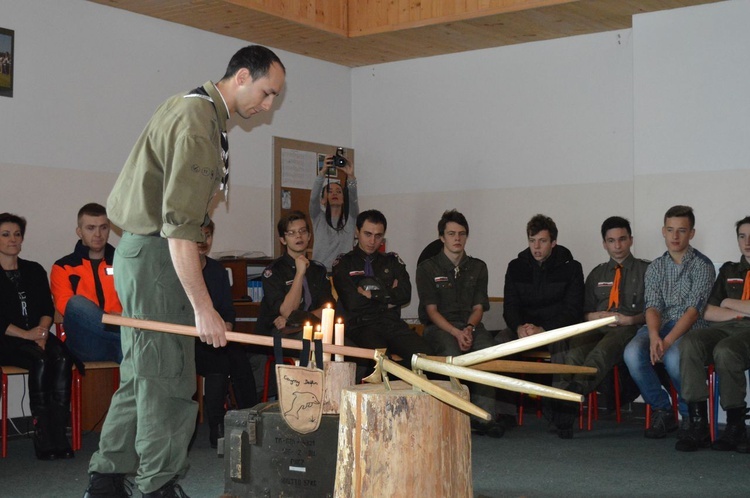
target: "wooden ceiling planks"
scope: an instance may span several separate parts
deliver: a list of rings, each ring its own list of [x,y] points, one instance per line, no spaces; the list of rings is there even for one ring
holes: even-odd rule
[[[578,0],[505,13],[427,25],[408,29],[393,29],[369,35],[347,37],[332,31],[328,22],[321,23],[322,10],[337,0],[318,0],[302,1],[296,12],[303,12],[305,17],[297,22],[243,6],[265,3],[264,10],[268,10],[267,4],[279,0],[88,0],[93,2],[276,48],[351,67],[361,66],[563,37],[629,28],[634,14],[717,2],[723,0]],[[362,11],[349,11],[349,15],[386,15],[379,20],[398,24],[415,16],[408,13],[416,0],[391,0],[399,9],[391,9],[385,14],[371,6]],[[455,0],[464,9],[489,5],[488,0]],[[433,6],[432,14],[444,19],[445,10]],[[347,9],[342,7],[333,13],[333,17],[345,15]]]

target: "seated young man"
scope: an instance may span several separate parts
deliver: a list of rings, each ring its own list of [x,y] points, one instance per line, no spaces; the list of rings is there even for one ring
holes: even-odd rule
[[[306,253],[310,242],[311,234],[307,219],[303,212],[295,211],[278,221],[277,228],[280,242],[285,248],[285,253],[270,264],[263,273],[262,281],[264,294],[256,329],[258,334],[271,335],[274,330],[280,330],[286,337],[302,338],[302,327],[308,313],[320,320],[323,306],[335,304],[325,266],[317,261],[307,259]]]
[[[63,316],[67,347],[80,361],[113,361],[121,363],[120,327],[102,324],[102,313],[115,314],[122,314],[122,307],[114,287],[114,274],[112,265],[115,249],[108,242],[110,231],[110,223],[104,206],[94,203],[90,203],[83,206],[78,212],[76,233],[80,240],[76,244],[74,252],[58,260],[53,266],[51,272],[51,288],[56,309]]]
[[[499,343],[530,336],[543,332],[578,323],[582,320],[583,293],[584,287],[582,266],[566,247],[557,244],[558,230],[554,221],[545,215],[537,214],[528,221],[526,229],[528,247],[509,263],[505,276],[503,313],[508,329],[501,331],[494,339]],[[557,420],[557,416],[565,411],[565,403],[544,398],[545,415],[555,423],[564,422]],[[568,341],[558,341],[547,346],[553,363],[563,363]],[[556,375],[552,381],[557,385],[561,381]],[[572,437],[572,430],[568,432],[560,437]]]
[[[410,301],[411,295],[411,282],[404,263],[396,253],[381,253],[379,249],[385,235],[387,223],[385,216],[377,210],[368,210],[359,214],[356,225],[357,244],[353,250],[340,256],[333,264],[333,281],[339,297],[339,308],[344,314],[346,326],[346,337],[360,347],[372,349],[384,348],[401,357],[403,365],[410,369],[412,355],[418,353],[434,354],[429,344],[412,330],[400,317],[401,307]]]
[[[720,268],[719,275],[712,289],[704,315],[709,324],[709,328],[694,330],[686,335],[680,345],[680,369],[683,397],[688,404],[689,428],[680,437],[676,445],[677,451],[693,451],[710,445],[713,450],[748,452],[748,440],[745,423],[746,407],[746,372],[750,366],[750,258],[750,215],[736,223],[736,234],[741,256],[738,262],[727,262]],[[721,436],[711,445],[706,402],[709,396],[704,365],[714,363],[719,382],[720,403],[727,415],[727,424]]]
[[[614,324],[571,338],[565,358],[565,364],[593,367],[599,369],[596,375],[575,375],[568,378],[568,383],[561,385],[563,389],[585,395],[596,389],[613,367],[622,361],[624,348],[634,336],[639,326],[644,323],[644,279],[649,262],[635,258],[631,252],[633,241],[630,223],[622,217],[614,216],[606,219],[601,226],[602,244],[610,260],[595,267],[585,279],[584,318],[589,321],[613,316],[617,318]],[[557,422],[558,435],[563,439],[572,436],[575,417],[578,411],[578,404],[567,403],[569,410],[565,410],[568,416],[564,421],[561,416]]]
[[[482,323],[483,312],[489,309],[488,286],[488,271],[485,263],[466,254],[465,249],[469,234],[469,225],[464,215],[455,210],[444,212],[438,224],[438,235],[444,246],[438,254],[420,263],[417,268],[416,278],[418,294],[420,299],[419,310],[420,321],[425,324],[424,337],[439,356],[458,356],[464,353],[494,346],[494,338]],[[495,388],[481,384],[470,384],[472,402],[494,416],[495,412]],[[485,422],[472,418],[472,426],[478,433],[500,438],[504,433],[504,427],[495,421]]]
[[[655,369],[657,363],[662,362],[677,392],[681,393],[679,342],[688,331],[697,328],[703,328],[708,324],[702,317],[715,275],[714,267],[709,259],[689,244],[694,235],[695,216],[691,207],[678,205],[671,208],[665,213],[662,233],[668,250],[649,265],[645,277],[645,325],[641,327],[625,349],[624,359],[631,375],[638,387],[645,402],[652,406],[650,426],[645,432],[645,437],[655,439],[666,437],[667,433],[678,429],[677,422],[672,415],[670,397],[662,385]],[[688,418],[687,408],[680,393],[679,411],[684,421]]]

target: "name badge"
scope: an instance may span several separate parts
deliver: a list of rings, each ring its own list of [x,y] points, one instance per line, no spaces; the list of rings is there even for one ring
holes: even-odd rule
[[[598,287],[611,287],[613,286],[613,282],[598,282]]]
[[[741,278],[727,278],[726,282],[729,284],[743,284],[744,280]]]
[[[285,282],[285,286],[286,284],[287,286],[292,285],[292,284],[294,280],[289,280]]]
[[[355,270],[356,271],[351,271],[349,272],[349,276],[361,276],[365,275],[365,273],[362,269],[361,271]]]
[[[114,272],[113,267],[106,267],[105,270],[106,275],[113,276],[114,274]]]
[[[434,282],[446,282],[449,280],[448,277],[443,276],[439,276],[434,278]]]

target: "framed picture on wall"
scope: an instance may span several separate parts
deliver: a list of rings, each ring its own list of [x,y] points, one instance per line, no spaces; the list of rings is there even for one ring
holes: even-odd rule
[[[13,77],[14,55],[14,31],[4,28],[0,28],[0,96],[13,97]]]

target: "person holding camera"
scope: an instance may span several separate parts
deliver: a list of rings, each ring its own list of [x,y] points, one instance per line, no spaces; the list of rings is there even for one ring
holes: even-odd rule
[[[342,184],[338,179],[327,176],[328,167],[323,167],[316,178],[311,192],[309,213],[313,226],[314,242],[312,258],[324,264],[328,273],[332,271],[332,264],[338,255],[351,251],[353,246],[356,221],[359,211],[356,179],[354,175],[354,169],[352,161],[343,156],[343,148],[338,148],[335,156],[326,157],[326,165],[333,165],[345,173],[345,180]]]

